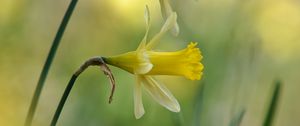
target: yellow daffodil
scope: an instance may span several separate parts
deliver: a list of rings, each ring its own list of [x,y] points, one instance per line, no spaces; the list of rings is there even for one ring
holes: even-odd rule
[[[202,58],[200,50],[196,47],[198,43],[191,43],[184,49],[174,52],[157,52],[152,50],[153,48],[164,34],[169,30],[175,26],[177,17],[176,13],[172,13],[168,18],[158,34],[155,35],[151,41],[147,42],[147,38],[149,27],[149,13],[146,9],[146,16],[147,30],[144,38],[139,46],[136,51],[129,52],[116,56],[111,57],[107,57],[104,59],[106,63],[118,67],[127,71],[135,75],[137,82],[134,89],[134,96],[135,116],[137,119],[142,117],[145,112],[142,101],[142,93],[141,91],[142,85],[154,99],[156,101],[161,105],[173,112],[180,112],[180,106],[178,102],[169,90],[162,84],[154,79],[153,75],[176,75],[183,76],[189,79],[194,80],[199,80],[202,75],[203,66],[200,62]]]

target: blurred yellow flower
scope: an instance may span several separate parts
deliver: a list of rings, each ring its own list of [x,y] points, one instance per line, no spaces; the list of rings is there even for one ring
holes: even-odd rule
[[[147,38],[149,27],[149,13],[146,9],[145,19],[146,17],[147,30],[144,38],[136,51],[129,52],[117,56],[109,57],[105,57],[105,62],[111,65],[118,67],[127,71],[135,75],[137,82],[134,89],[134,94],[135,116],[137,119],[142,117],[145,112],[142,101],[141,85],[143,85],[150,95],[161,105],[174,112],[180,112],[180,106],[178,102],[169,90],[162,84],[155,80],[151,75],[177,75],[184,76],[189,79],[194,80],[199,80],[202,75],[203,66],[200,62],[202,56],[200,50],[196,47],[197,43],[190,43],[186,49],[181,50],[174,52],[156,52],[151,49],[157,44],[157,43],[163,35],[175,25],[177,17],[176,13],[172,13],[168,18],[159,33],[155,35],[153,39],[147,43]]]

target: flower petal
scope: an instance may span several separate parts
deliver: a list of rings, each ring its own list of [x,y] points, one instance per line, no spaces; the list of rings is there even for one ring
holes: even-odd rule
[[[169,16],[165,23],[158,34],[155,35],[152,40],[148,43],[146,47],[148,51],[149,50],[152,49],[160,40],[163,35],[169,30],[176,25],[177,15],[175,12],[172,12],[171,16],[170,14]]]
[[[146,4],[144,16],[146,25],[148,28],[150,25],[150,19],[151,21],[149,8]]]
[[[175,25],[171,30],[171,34],[172,32],[173,36],[178,36],[178,35],[180,31],[180,29],[178,24],[177,21]]]
[[[141,79],[144,86],[148,92],[153,98],[156,101],[161,105],[170,110],[171,111],[175,112],[179,112],[180,110],[180,106],[178,102],[174,96],[172,94],[164,85],[157,82],[153,77],[149,76],[141,76]]]
[[[135,74],[145,74],[149,72],[153,67],[153,65],[150,61],[149,57],[145,49],[138,51],[136,55],[137,55],[137,59],[139,63],[137,65],[134,69]]]
[[[150,12],[148,7],[146,4],[144,18],[145,18],[146,28],[146,32],[140,44],[137,49],[138,51],[145,48],[146,46],[147,39],[150,27],[150,19],[151,21],[150,16]]]
[[[161,29],[160,33],[161,32],[164,33],[171,29],[174,25],[175,26],[177,18],[177,16],[176,12],[172,12],[169,16],[165,23]]]
[[[140,78],[139,76],[136,76],[136,80],[137,82],[134,87],[134,110],[135,118],[137,119],[141,118],[144,114],[145,113],[142,101],[141,83]]]
[[[170,4],[169,0],[158,0],[160,1],[161,11],[162,15],[164,19],[167,19],[168,16],[172,14],[173,10]],[[172,29],[171,32],[174,36],[178,36],[179,32],[179,26],[177,22],[176,23]]]

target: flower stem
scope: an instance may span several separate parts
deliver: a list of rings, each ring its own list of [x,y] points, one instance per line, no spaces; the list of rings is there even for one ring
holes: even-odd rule
[[[56,124],[58,120],[65,103],[75,82],[77,78],[84,70],[90,66],[100,66],[101,69],[104,73],[109,79],[112,86],[111,91],[111,93],[109,99],[109,103],[111,103],[115,88],[115,81],[113,76],[110,70],[103,59],[105,58],[101,57],[95,57],[89,59],[83,64],[80,67],[72,76],[67,86],[61,99],[57,108],[54,116],[51,122],[51,126],[56,126]]]
[[[25,123],[25,126],[30,126],[32,123],[33,118],[36,110],[37,104],[39,100],[40,95],[43,87],[49,70],[55,55],[60,42],[63,35],[66,27],[68,23],[74,9],[76,5],[78,0],[72,0],[70,3],[68,8],[65,14],[61,23],[54,39],[52,43],[52,45],[45,63],[39,78],[30,106],[29,111],[28,111]]]
[[[51,126],[55,126],[57,122],[62,110],[68,96],[78,76],[77,77],[74,73],[74,76],[73,74],[67,86],[63,95],[61,99],[61,101],[60,101],[54,116],[51,123]]]
[[[172,115],[171,119],[172,117],[173,125],[176,126],[183,126],[187,125],[184,123],[184,119],[182,113],[181,112],[177,113],[173,113],[172,111],[171,115],[172,113],[171,117]]]

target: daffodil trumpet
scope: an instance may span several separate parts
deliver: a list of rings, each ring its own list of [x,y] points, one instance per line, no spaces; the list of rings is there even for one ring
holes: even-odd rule
[[[104,61],[108,64],[112,65],[127,71],[133,74],[146,75],[174,75],[183,76],[191,80],[199,80],[202,75],[203,66],[200,62],[202,58],[199,48],[196,47],[198,43],[192,42],[186,48],[178,51],[172,52],[157,52],[152,50],[139,52],[140,51],[134,51],[119,55],[110,57],[104,57]]]
[[[167,88],[161,83],[156,80],[152,75],[174,75],[183,76],[191,80],[200,80],[202,75],[203,66],[201,62],[202,56],[196,42],[192,42],[184,49],[178,51],[172,52],[158,52],[153,50],[153,47],[155,47],[163,35],[177,24],[176,22],[177,16],[175,12],[171,13],[159,33],[154,36],[150,41],[147,41],[147,37],[148,35],[150,18],[149,17],[149,11],[146,6],[145,16],[147,27],[146,33],[137,50],[118,55],[117,56],[105,57],[104,60],[106,63],[124,70],[135,75],[137,82],[134,87],[134,112],[137,119],[141,118],[145,112],[142,101],[142,93],[141,91],[142,85],[157,103],[163,106],[169,110],[175,112],[180,112],[180,106],[177,100]]]

